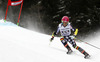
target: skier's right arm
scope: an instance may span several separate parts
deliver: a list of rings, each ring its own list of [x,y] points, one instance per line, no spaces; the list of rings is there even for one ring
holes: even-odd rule
[[[50,41],[52,42],[53,38],[54,40],[55,35],[57,35],[58,34],[60,30],[59,31],[59,27],[58,26],[57,30],[52,33],[52,37]]]

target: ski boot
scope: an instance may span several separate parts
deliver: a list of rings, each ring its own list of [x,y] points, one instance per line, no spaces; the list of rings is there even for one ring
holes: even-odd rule
[[[70,49],[69,48],[67,54],[71,54],[73,51]]]
[[[91,56],[87,53],[86,52],[84,58],[86,59],[90,57]]]

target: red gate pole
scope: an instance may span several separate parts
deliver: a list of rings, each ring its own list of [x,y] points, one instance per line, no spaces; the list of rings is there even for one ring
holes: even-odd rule
[[[8,1],[8,2],[6,12],[4,22],[6,22],[7,12],[8,14],[8,9],[9,5],[8,4],[9,4],[9,0]]]
[[[19,22],[21,14],[23,3],[24,2],[22,2],[19,15],[17,23],[18,26],[19,24]]]

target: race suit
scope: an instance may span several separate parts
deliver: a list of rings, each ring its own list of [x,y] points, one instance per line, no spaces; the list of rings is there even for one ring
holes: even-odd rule
[[[63,23],[60,23],[58,26],[57,30],[54,32],[53,31],[52,37],[53,37],[59,33],[60,31],[61,35],[61,39],[60,39],[63,45],[69,50],[71,49],[68,44],[68,42],[76,49],[80,51],[81,53],[85,55],[86,53],[81,47],[77,46],[75,41],[74,38],[73,38],[69,35],[71,35],[71,29],[73,31],[75,36],[77,35],[78,31],[78,29],[74,29],[70,24],[69,22],[64,28]]]

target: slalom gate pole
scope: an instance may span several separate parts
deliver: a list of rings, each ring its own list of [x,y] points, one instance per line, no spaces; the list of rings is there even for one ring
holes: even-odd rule
[[[6,22],[7,12],[8,14],[8,9],[9,5],[7,3],[7,7],[5,17],[4,22]]]
[[[84,42],[84,43],[89,45],[95,48],[100,50],[100,48],[93,45],[89,43],[85,42],[84,41],[79,39],[75,37],[75,39],[80,40],[78,41]]]
[[[17,23],[18,26],[19,24],[19,22],[22,9],[23,4],[22,2],[21,6],[19,15]]]

